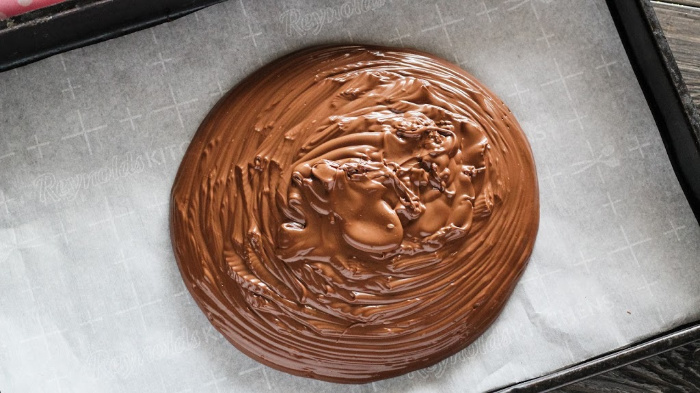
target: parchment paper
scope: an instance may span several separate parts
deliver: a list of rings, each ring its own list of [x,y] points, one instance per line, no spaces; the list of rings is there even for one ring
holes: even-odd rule
[[[539,376],[700,318],[700,230],[678,185],[657,130],[603,1],[500,0],[419,2],[379,0],[261,2],[249,0],[226,2],[170,23],[60,55],[0,75],[0,392],[218,392],[303,391],[326,392],[460,392],[489,390]],[[500,318],[478,341],[457,355],[433,367],[390,380],[359,386],[336,385],[291,376],[260,365],[236,350],[215,331],[184,289],[171,249],[168,228],[169,191],[183,152],[201,120],[221,95],[257,67],[281,55],[311,44],[359,42],[413,47],[431,52],[461,65],[494,90],[509,105],[529,137],[536,158],[541,192],[541,227],[531,262]]]

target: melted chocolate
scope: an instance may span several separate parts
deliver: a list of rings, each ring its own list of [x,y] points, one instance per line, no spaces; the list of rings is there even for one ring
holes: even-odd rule
[[[441,59],[413,50],[363,46],[339,46],[308,49],[288,55],[260,69],[228,93],[213,109],[198,130],[182,162],[172,191],[171,234],[179,268],[190,292],[215,327],[238,349],[269,366],[297,375],[344,383],[368,382],[401,374],[433,364],[460,350],[477,338],[498,315],[524,268],[533,246],[539,219],[538,191],[533,160],[526,138],[510,111],[498,98],[466,72]]]

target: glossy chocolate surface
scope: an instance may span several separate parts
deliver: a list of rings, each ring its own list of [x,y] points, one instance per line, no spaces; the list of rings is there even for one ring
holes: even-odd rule
[[[288,55],[258,70],[225,96],[202,123],[181,164],[172,192],[171,231],[176,257],[188,289],[214,326],[241,351],[268,365],[293,374],[336,382],[359,383],[386,378],[428,366],[466,347],[493,322],[509,296],[533,248],[539,220],[538,190],[533,159],[526,137],[506,106],[492,93],[459,67],[425,53],[411,50],[368,46],[334,46],[308,49]]]

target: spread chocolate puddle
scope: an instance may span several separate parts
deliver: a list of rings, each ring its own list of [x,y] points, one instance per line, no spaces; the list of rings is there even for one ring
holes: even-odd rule
[[[215,327],[237,348],[261,362],[292,374],[344,383],[360,383],[386,378],[428,366],[460,350],[477,338],[498,315],[524,268],[533,246],[539,219],[538,192],[534,164],[528,142],[511,112],[497,97],[466,72],[432,55],[412,50],[364,46],[337,46],[308,49],[288,55],[262,68],[233,89],[213,109],[198,130],[182,162],[172,192],[171,219],[172,240],[179,267],[190,293]]]

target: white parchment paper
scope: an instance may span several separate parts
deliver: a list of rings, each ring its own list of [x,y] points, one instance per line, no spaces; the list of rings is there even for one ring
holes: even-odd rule
[[[460,392],[489,390],[539,376],[700,318],[700,231],[678,185],[657,130],[603,1],[545,0],[446,1],[356,0],[275,2],[246,0],[217,5],[170,23],[60,55],[0,75],[0,392],[234,392],[297,391],[332,392]],[[501,316],[491,328],[469,348],[431,368],[389,380],[358,386],[337,385],[290,376],[259,364],[240,353],[215,331],[184,289],[171,249],[168,228],[169,191],[179,162],[197,126],[221,94],[265,62],[291,51],[317,43],[370,43],[420,48],[459,64],[491,88],[509,105],[531,140],[540,178],[541,227],[531,262]]]

